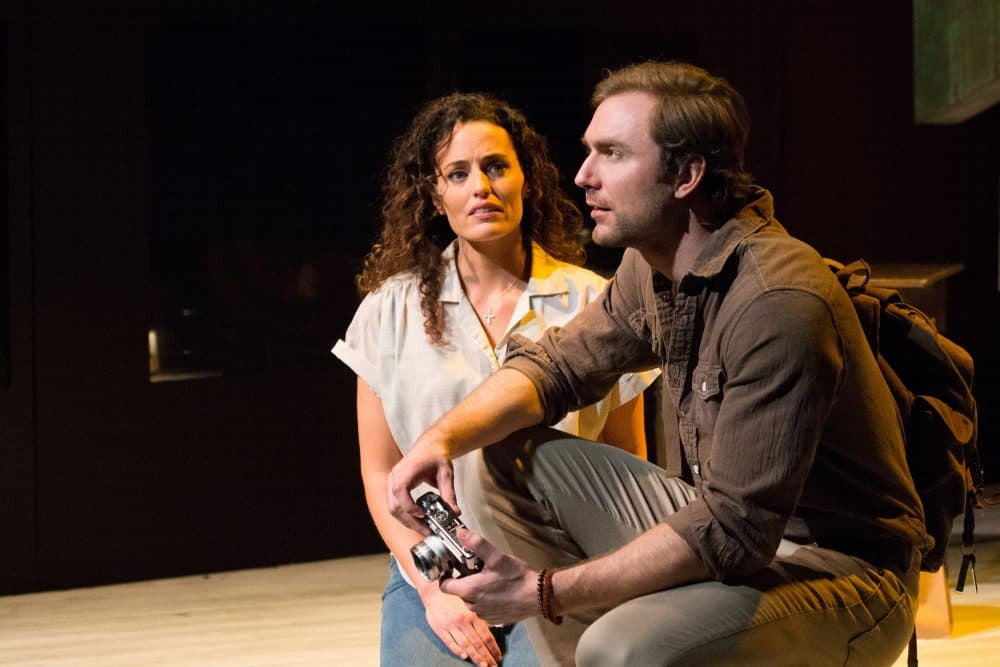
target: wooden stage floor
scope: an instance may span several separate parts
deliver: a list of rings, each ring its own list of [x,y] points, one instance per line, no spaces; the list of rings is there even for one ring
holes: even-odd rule
[[[372,666],[378,664],[379,599],[389,557],[383,554],[303,564],[0,598],[0,665],[23,667],[129,667],[162,666],[195,667],[243,667]],[[983,514],[978,550],[979,592],[951,593],[953,629],[950,637],[919,641],[921,667],[981,667],[1000,663],[1000,506],[993,505]],[[952,588],[960,554],[954,545],[949,551],[949,579]],[[906,666],[905,654],[895,665]]]

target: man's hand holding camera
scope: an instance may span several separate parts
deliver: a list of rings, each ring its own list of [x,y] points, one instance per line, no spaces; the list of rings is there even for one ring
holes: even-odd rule
[[[392,468],[387,479],[388,509],[396,519],[405,525],[426,535],[430,532],[428,526],[421,519],[424,515],[423,509],[413,501],[410,491],[423,481],[439,489],[441,497],[448,506],[454,508],[458,506],[454,490],[454,476],[452,464],[447,451],[442,442],[429,438],[425,435],[421,437],[410,451]]]
[[[439,586],[443,592],[455,595],[463,599],[470,610],[491,625],[507,625],[531,616],[538,612],[537,599],[537,572],[530,569],[524,561],[500,551],[481,536],[463,527],[458,530],[457,535],[466,548],[477,554],[484,564],[480,572],[459,578],[442,579]]]
[[[411,548],[414,564],[427,580],[439,582],[441,592],[462,598],[469,610],[491,625],[506,625],[532,615],[537,609],[537,574],[528,568],[524,561],[501,552],[481,536],[467,529],[458,517],[456,512],[435,493],[427,491],[415,503],[423,510],[423,522],[432,533]]]

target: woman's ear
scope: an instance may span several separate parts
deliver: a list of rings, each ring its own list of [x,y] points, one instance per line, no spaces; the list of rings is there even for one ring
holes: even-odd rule
[[[445,213],[440,195],[436,191],[432,191],[430,195],[431,203],[433,204],[435,211],[438,215],[445,215]]]

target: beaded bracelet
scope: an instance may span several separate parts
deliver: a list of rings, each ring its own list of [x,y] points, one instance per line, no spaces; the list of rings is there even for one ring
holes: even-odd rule
[[[563,620],[562,616],[555,615],[552,610],[553,593],[552,578],[555,570],[545,568],[539,572],[537,585],[538,601],[538,605],[539,611],[543,618],[557,625],[561,624]]]

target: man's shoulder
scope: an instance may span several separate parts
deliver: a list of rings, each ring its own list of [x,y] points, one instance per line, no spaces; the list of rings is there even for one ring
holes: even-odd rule
[[[772,336],[786,352],[795,351],[800,354],[810,354],[829,341],[830,334],[841,338],[845,331],[858,326],[850,301],[819,253],[809,245],[784,233],[775,234],[764,232],[747,239],[732,256],[731,282],[721,287],[716,320],[723,331],[744,333],[721,338],[730,342],[741,343],[760,335]]]
[[[765,228],[745,239],[737,253],[737,272],[735,281],[751,281],[759,291],[794,290],[813,293],[825,300],[829,298],[838,284],[833,274],[818,251],[808,244],[780,230],[772,230]]]

